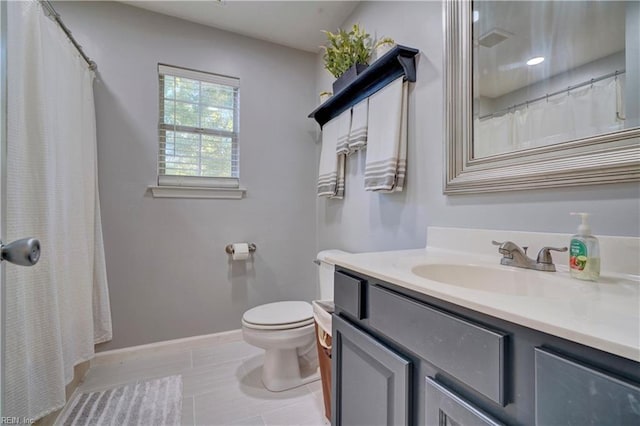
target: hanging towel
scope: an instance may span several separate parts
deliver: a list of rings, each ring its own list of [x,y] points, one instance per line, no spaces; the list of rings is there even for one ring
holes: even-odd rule
[[[320,159],[318,185],[318,196],[326,196],[330,198],[343,198],[344,192],[345,161],[345,154],[338,155],[336,151],[339,126],[338,117],[328,122],[323,126],[322,137],[322,143]]]
[[[337,136],[337,143],[336,152],[339,156],[340,154],[349,155],[349,134],[351,126],[352,117],[352,113],[351,108],[346,111],[342,112],[337,118],[338,123],[337,124],[338,131]]]
[[[367,98],[353,107],[353,108],[350,132],[349,133],[349,140],[348,142],[349,152],[354,152],[366,147],[368,127],[368,119],[369,99]]]
[[[367,154],[365,168],[365,190],[370,191],[395,192],[402,191],[405,179],[407,154],[407,111],[408,85],[401,77],[369,98]]]

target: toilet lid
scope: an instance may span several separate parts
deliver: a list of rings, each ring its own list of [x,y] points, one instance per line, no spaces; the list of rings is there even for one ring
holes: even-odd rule
[[[309,303],[302,301],[284,301],[257,306],[245,312],[243,316],[243,321],[250,324],[266,326],[292,325],[298,323],[305,325],[313,322],[313,308]]]

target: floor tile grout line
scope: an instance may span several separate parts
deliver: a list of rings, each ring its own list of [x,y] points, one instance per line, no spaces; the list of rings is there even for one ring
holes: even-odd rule
[[[194,426],[197,425],[196,418],[195,398],[196,397],[193,397],[191,398],[192,402],[192,412],[193,424]]]

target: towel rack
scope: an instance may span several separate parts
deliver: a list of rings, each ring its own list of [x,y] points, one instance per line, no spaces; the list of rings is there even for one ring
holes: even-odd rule
[[[321,127],[327,122],[349,108],[380,90],[402,75],[410,82],[416,82],[416,75],[415,56],[419,53],[419,49],[397,45],[380,58],[375,61],[352,82],[330,98],[309,114],[308,118],[314,118]]]

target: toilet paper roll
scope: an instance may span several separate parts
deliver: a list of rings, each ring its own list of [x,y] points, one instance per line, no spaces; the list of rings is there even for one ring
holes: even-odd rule
[[[233,250],[232,258],[234,261],[241,260],[247,260],[249,257],[249,250],[248,243],[234,243],[232,244]]]

